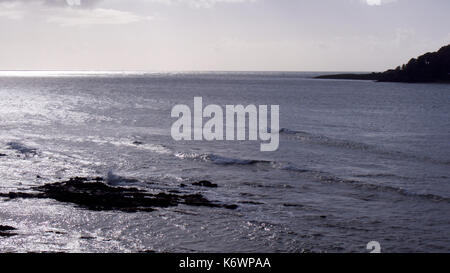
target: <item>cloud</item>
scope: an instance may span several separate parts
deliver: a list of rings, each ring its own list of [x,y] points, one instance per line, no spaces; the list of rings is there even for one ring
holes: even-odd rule
[[[49,6],[53,6],[62,7],[66,6],[77,7],[91,7],[100,2],[105,0],[0,0],[0,3],[5,2],[11,2],[32,3],[36,3],[43,4]],[[209,8],[217,4],[222,3],[238,3],[251,2],[255,2],[258,0],[142,0],[144,1],[157,3],[170,4],[186,4],[193,7],[200,8]]]
[[[87,7],[95,5],[97,3],[103,1],[101,0],[0,0],[0,3],[14,3],[35,4],[43,4],[49,6],[57,6],[62,7],[66,6],[79,7]]]
[[[224,3],[222,4],[231,3],[236,3],[255,2],[259,0],[145,0],[149,2],[150,2],[166,4],[172,5],[173,4],[182,4],[190,6],[196,8],[210,8],[216,5],[217,4]]]
[[[397,1],[395,0],[363,0],[367,5],[372,6],[379,6],[390,3]]]
[[[141,16],[131,12],[105,8],[99,8],[96,4],[107,1],[101,0],[0,0],[0,18],[6,18],[12,20],[19,20],[29,15],[33,15],[34,18],[39,18],[46,22],[66,26],[109,25],[127,24],[152,19],[150,16]],[[255,2],[259,0],[142,0],[144,1],[172,5],[187,5],[194,8],[210,8],[218,4],[234,3]]]
[[[4,1],[0,2],[0,17],[2,17],[13,20],[18,20],[22,19],[25,15],[25,13],[23,10],[19,9],[17,9],[18,4],[17,3],[9,2],[2,2]]]
[[[114,25],[127,24],[151,19],[151,17],[146,17],[140,16],[130,12],[111,9],[94,8],[96,9],[79,9],[65,10],[54,15],[48,16],[47,22],[51,23],[55,23],[64,26],[77,26],[100,25]]]
[[[0,0],[0,18],[4,18],[12,20],[19,20],[29,15],[38,20],[63,26],[77,26],[100,25],[114,25],[127,24],[152,19],[148,16],[141,16],[131,12],[112,9],[98,8],[93,6],[101,0],[18,0],[14,1],[6,0]]]
[[[5,4],[17,3],[15,4],[38,5],[43,5],[49,7],[60,7],[83,8],[90,8],[95,7],[95,5],[101,2],[108,2],[104,0],[0,0],[0,4],[7,3]],[[142,1],[172,5],[187,5],[194,8],[211,8],[217,4],[224,3],[234,3],[255,2],[259,0],[142,0]]]
[[[188,4],[194,7],[201,8],[208,8],[220,3],[237,3],[252,2],[256,2],[256,0],[188,0],[182,2],[188,2]],[[177,1],[180,2],[180,0]]]

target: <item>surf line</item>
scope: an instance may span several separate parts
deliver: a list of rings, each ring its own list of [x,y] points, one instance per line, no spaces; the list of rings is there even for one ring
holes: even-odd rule
[[[257,106],[252,104],[244,107],[243,105],[225,105],[225,112],[222,107],[218,105],[212,104],[203,107],[203,97],[194,97],[194,108],[192,112],[190,106],[181,104],[172,107],[171,118],[179,118],[172,124],[171,131],[171,135],[174,140],[179,141],[192,141],[190,140],[200,141],[204,140],[209,141],[242,141],[246,140],[253,141],[261,141],[260,148],[261,152],[272,152],[278,150],[279,146],[279,105],[270,105],[270,128],[268,127],[269,121],[268,105],[261,105]],[[224,134],[224,123],[226,132]],[[208,119],[204,124],[204,119]]]

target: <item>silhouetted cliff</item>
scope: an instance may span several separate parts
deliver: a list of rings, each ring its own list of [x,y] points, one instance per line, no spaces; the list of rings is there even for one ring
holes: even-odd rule
[[[407,82],[411,83],[442,82],[450,83],[450,44],[441,48],[439,51],[431,53],[427,53],[417,58],[413,58],[406,64],[399,66],[395,69],[388,70],[380,73],[360,74],[346,74],[326,75],[315,77],[319,79],[341,79],[364,80],[373,80],[383,82]]]

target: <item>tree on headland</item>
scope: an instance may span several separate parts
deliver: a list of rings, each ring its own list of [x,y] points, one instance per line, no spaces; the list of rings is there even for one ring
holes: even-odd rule
[[[398,82],[425,82],[450,81],[450,45],[443,47],[438,51],[433,53],[427,53],[417,58],[413,58],[405,65],[404,65],[399,69],[393,70],[389,70],[380,74],[379,81]]]
[[[349,74],[327,75],[316,77],[322,79],[346,79],[369,80],[374,80],[382,82],[408,82],[412,83],[427,82],[446,82],[450,83],[450,45],[446,45],[436,52],[431,53],[427,53],[417,58],[413,58],[406,64],[399,66],[395,69],[391,69],[381,73],[359,74]]]

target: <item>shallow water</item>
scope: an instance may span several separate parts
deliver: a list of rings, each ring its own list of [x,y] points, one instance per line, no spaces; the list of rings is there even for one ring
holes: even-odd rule
[[[158,209],[154,212],[129,213],[110,211],[96,212],[51,200],[0,199],[0,224],[15,226],[17,235],[0,239],[0,251],[11,252],[41,251],[89,252],[134,252],[150,250],[160,252],[367,252],[366,245],[369,241],[379,241],[384,252],[450,252],[450,86],[437,84],[408,84],[353,81],[315,80],[309,78],[313,73],[153,73],[149,74],[93,73],[42,73],[3,73],[0,79],[0,155],[0,192],[16,191],[77,176],[104,176],[109,184],[142,188],[152,192],[177,190],[183,193],[203,193],[208,199],[240,205],[237,210],[183,206]],[[274,153],[261,153],[259,142],[208,142],[204,141],[176,142],[170,137],[170,128],[175,119],[170,118],[171,108],[177,104],[193,105],[193,96],[202,96],[204,104],[280,105],[280,149]],[[206,179],[218,184],[219,188],[204,188],[192,186],[192,182]],[[182,183],[189,186],[180,189]]]

